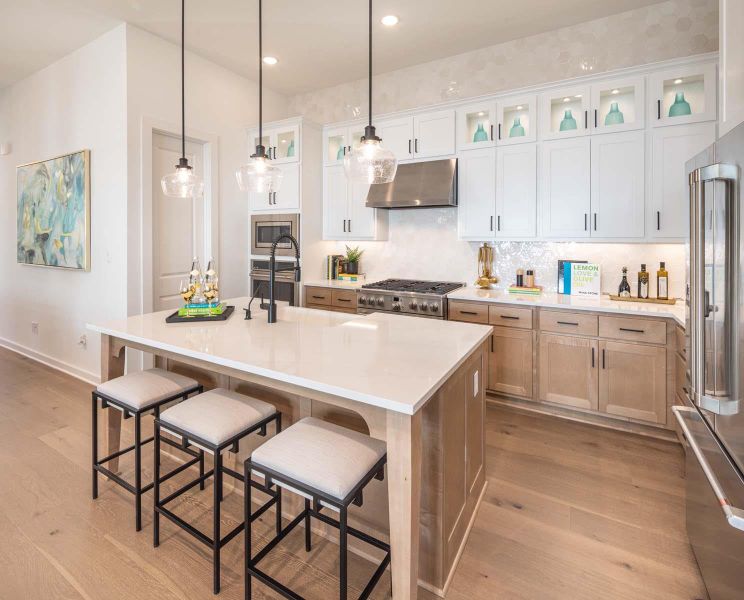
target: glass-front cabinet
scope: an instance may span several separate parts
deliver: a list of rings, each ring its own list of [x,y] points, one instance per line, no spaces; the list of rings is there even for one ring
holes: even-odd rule
[[[359,123],[351,126],[346,126],[328,129],[324,130],[323,141],[323,160],[326,165],[342,164],[346,154],[361,143],[361,138],[364,134],[364,123]]]
[[[265,147],[267,156],[279,164],[295,162],[299,161],[300,153],[299,124],[295,123],[284,125],[280,125],[263,130],[263,135],[259,141],[258,130],[253,130],[250,135],[251,143],[250,153],[255,152],[255,147],[260,143]]]
[[[542,139],[559,139],[586,135],[590,130],[589,113],[591,106],[591,89],[588,85],[568,88],[558,89],[544,93],[540,97],[540,126]]]
[[[610,80],[593,85],[591,92],[591,103],[590,124],[596,133],[614,132],[639,129],[645,127],[644,77]]]
[[[495,146],[495,134],[497,119],[496,102],[486,102],[485,103],[468,105],[457,109],[457,150],[463,150]]]
[[[650,100],[653,117],[652,122],[654,126],[685,124],[716,119],[717,111],[717,83],[715,62],[701,65],[685,66],[652,74],[650,78]]]
[[[537,134],[536,111],[536,96],[522,96],[505,98],[498,103],[497,110],[497,129],[496,133],[497,145],[501,146],[518,143],[535,142]]]

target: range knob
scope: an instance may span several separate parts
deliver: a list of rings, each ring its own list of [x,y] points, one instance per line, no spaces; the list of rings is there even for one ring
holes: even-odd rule
[[[378,306],[381,307],[385,306],[384,305],[384,297],[380,296],[381,297],[377,297],[376,301]]]
[[[435,313],[439,311],[439,307],[440,308],[438,303],[432,303],[430,306],[430,310]]]
[[[429,309],[429,305],[425,302],[421,302],[420,307],[420,308],[422,311],[426,311]]]
[[[366,303],[366,297],[360,295],[358,298],[358,304],[361,305],[367,304]]]
[[[417,301],[414,299],[412,299],[409,304],[409,308],[412,310],[416,310],[418,306]]]
[[[394,302],[392,305],[393,312],[394,311],[399,312],[401,311],[401,307],[400,302]]]

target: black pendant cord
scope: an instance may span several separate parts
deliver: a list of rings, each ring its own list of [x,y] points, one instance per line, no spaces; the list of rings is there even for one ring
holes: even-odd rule
[[[368,34],[369,38],[368,59],[369,82],[368,83],[368,123],[369,127],[372,127],[372,58],[372,0],[369,0],[369,13]]]
[[[262,131],[262,91],[263,87],[262,82],[262,66],[263,62],[262,41],[262,0],[259,0],[259,145],[263,146]]]
[[[182,115],[182,158],[184,162],[186,160],[185,153],[185,0],[182,0],[181,29],[181,88],[182,96],[181,101]]]

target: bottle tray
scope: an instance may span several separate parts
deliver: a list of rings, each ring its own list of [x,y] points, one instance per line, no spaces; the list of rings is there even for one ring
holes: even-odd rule
[[[180,316],[177,310],[165,319],[166,323],[183,323],[206,322],[224,321],[228,319],[234,311],[234,306],[228,304],[220,315],[204,315],[184,316]]]
[[[628,302],[632,302],[651,303],[657,304],[672,305],[676,304],[677,300],[676,298],[664,299],[652,298],[624,297],[619,296],[610,294],[609,298],[614,301]]]

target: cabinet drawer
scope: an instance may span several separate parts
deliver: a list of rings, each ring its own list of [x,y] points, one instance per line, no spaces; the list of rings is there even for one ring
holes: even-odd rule
[[[675,390],[677,395],[681,398],[687,397],[687,393],[685,389],[687,387],[686,366],[686,362],[679,354],[675,354]]]
[[[679,354],[686,359],[686,341],[685,329],[681,327],[677,326],[675,330],[676,349]]]
[[[489,308],[489,323],[495,325],[525,329],[532,329],[532,309],[528,308],[515,308],[506,306],[492,305]]]
[[[317,287],[311,287],[309,286],[305,288],[305,300],[306,304],[322,305],[326,305],[330,306],[332,303],[332,297],[331,290],[327,288]]]
[[[539,316],[539,327],[541,331],[579,335],[597,336],[598,332],[598,316],[593,314],[584,313],[553,311],[541,310]]]
[[[613,317],[599,316],[599,336],[613,340],[636,341],[657,344],[666,344],[666,322],[662,321],[635,319],[636,318]]]
[[[333,289],[331,294],[332,298],[332,304],[334,307],[350,309],[352,308],[356,311],[357,295],[355,290],[343,290]]]
[[[477,323],[488,324],[488,314],[489,308],[487,304],[483,303],[478,303],[455,301],[450,300],[448,306],[448,316],[449,320],[463,321]]]

